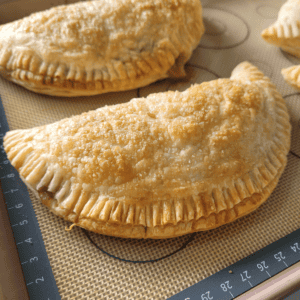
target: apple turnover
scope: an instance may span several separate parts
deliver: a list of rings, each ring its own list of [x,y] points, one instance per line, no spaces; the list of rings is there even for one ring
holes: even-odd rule
[[[184,66],[199,42],[204,31],[201,2],[197,0],[100,0],[89,1],[55,7],[43,12],[35,13],[23,19],[6,24],[0,26],[0,73],[8,79],[34,92],[58,96],[72,96],[92,95],[138,88],[167,77],[181,77],[185,75]]]
[[[293,86],[295,88],[299,90],[300,90],[300,65],[296,65],[288,68],[282,69],[281,73],[284,78],[286,82]]]
[[[255,210],[267,199],[277,184],[286,164],[290,143],[290,129],[289,116],[283,99],[269,79],[250,63],[244,62],[237,66],[229,79],[220,79],[192,86],[184,92],[170,91],[150,95],[146,98],[136,98],[127,103],[104,107],[48,125],[30,129],[9,131],[4,137],[4,147],[9,159],[27,185],[52,212],[76,225],[101,234],[131,238],[170,238],[198,231],[211,229],[233,221]]]
[[[267,42],[280,47],[285,51],[295,56],[300,57],[300,0],[288,0],[281,8],[278,15],[276,22],[262,32],[262,36]]]

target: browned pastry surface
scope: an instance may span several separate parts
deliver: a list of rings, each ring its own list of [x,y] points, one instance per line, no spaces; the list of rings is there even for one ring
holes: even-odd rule
[[[204,30],[201,4],[199,0],[100,0],[81,2],[70,5],[59,6],[43,12],[35,13],[23,19],[0,26],[0,73],[8,79],[38,93],[60,96],[72,96],[91,95],[137,88],[167,77],[180,77],[185,75],[184,66],[199,42]]]
[[[300,0],[288,0],[281,8],[278,15],[278,18],[275,23],[274,23],[262,32],[262,37],[268,42],[275,45],[281,47],[285,51],[300,58]]]
[[[286,82],[287,82],[295,88],[299,90],[300,90],[300,65],[296,65],[284,69],[283,68],[281,72]]]
[[[75,224],[93,231],[114,236],[140,238],[168,238],[200,230],[208,230],[232,221],[252,211],[265,201],[275,187],[287,161],[286,157],[290,146],[290,124],[285,102],[272,83],[255,67],[246,62],[235,68],[230,79],[220,79],[193,86],[183,92],[169,92],[152,94],[145,98],[132,99],[129,103],[105,107],[48,125],[31,129],[9,131],[4,138],[4,144],[8,157],[26,183],[54,213]]]
[[[262,32],[262,37],[268,42],[277,46],[281,47],[284,51],[293,55],[300,58],[300,0],[288,0],[281,8],[278,15],[276,22]],[[300,66],[296,65],[282,70],[282,74],[286,82],[293,86],[293,87],[300,90],[300,81],[299,76],[300,70]]]

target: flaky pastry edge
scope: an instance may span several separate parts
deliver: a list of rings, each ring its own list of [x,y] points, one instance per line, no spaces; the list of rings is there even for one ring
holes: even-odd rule
[[[300,90],[300,65],[296,65],[294,66],[290,66],[292,67],[282,69],[281,73],[285,81],[295,88],[299,90]]]
[[[86,71],[67,65],[62,62],[55,63],[55,64],[44,61],[37,55],[19,53],[15,56],[9,46],[0,48],[0,74],[7,79],[16,83],[34,92],[56,96],[70,97],[79,96],[93,95],[110,92],[129,90],[145,86],[158,80],[169,77],[178,78],[185,76],[184,65],[191,56],[193,51],[197,46],[204,32],[203,20],[199,20],[191,30],[186,26],[182,26],[180,31],[177,35],[173,34],[169,39],[165,38],[157,42],[156,46],[153,52],[141,52],[139,56],[133,59],[129,62],[124,62],[120,60],[111,60],[101,69],[94,69]]]
[[[126,199],[111,199],[107,196],[97,194],[83,189],[77,184],[71,184],[70,180],[66,179],[62,182],[64,175],[60,169],[47,167],[46,162],[33,153],[27,143],[19,143],[23,130],[8,131],[4,139],[4,146],[9,159],[14,167],[18,170],[22,179],[34,193],[52,212],[77,226],[99,233],[114,236],[130,238],[170,238],[198,231],[209,230],[233,221],[251,212],[261,205],[269,196],[277,184],[287,162],[287,155],[290,145],[290,128],[289,117],[284,100],[269,79],[264,76],[264,82],[268,87],[276,101],[276,122],[275,135],[272,145],[265,161],[241,177],[235,180],[227,180],[224,186],[218,186],[212,187],[209,193],[193,195],[187,198],[170,199],[163,201],[154,201],[150,203],[126,203]],[[251,69],[251,81],[261,80],[263,74],[255,67],[245,62],[242,67]]]
[[[300,20],[295,20],[290,18],[282,20],[283,19],[278,18],[277,21],[262,31],[261,35],[264,40],[269,43],[280,47],[286,52],[298,57],[300,57]],[[278,15],[285,12],[285,13],[291,8],[288,0],[281,8]]]

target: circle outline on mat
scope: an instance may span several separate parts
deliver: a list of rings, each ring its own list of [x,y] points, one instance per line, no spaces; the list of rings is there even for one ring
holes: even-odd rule
[[[215,21],[223,26],[223,30],[220,32],[214,33],[208,32],[206,29],[205,33],[206,35],[213,36],[217,36],[222,35],[225,31],[226,33],[227,28],[226,24],[224,24],[216,19],[213,20]]]
[[[284,100],[285,99],[289,97],[296,96],[300,96],[300,95],[299,91],[298,93],[294,93],[283,96]],[[300,159],[300,155],[299,155],[294,152],[290,150],[289,153],[296,157]],[[299,128],[300,128],[300,118],[297,123]]]
[[[278,9],[275,7],[271,5],[262,4],[262,5],[257,6],[255,10],[257,14],[266,19],[276,19],[278,14]],[[259,13],[259,9],[264,8],[262,7],[267,7],[273,9],[275,9],[276,13],[274,17],[270,17],[263,15],[260,11]]]
[[[296,95],[300,96],[300,92],[295,92],[295,93],[284,95],[286,96],[283,96],[284,99],[292,96],[298,96]]]
[[[93,245],[99,250],[105,254],[113,258],[124,262],[133,263],[151,263],[159,261],[169,257],[173,255],[187,247],[188,244],[194,240],[195,236],[197,233],[195,232],[191,234],[187,241],[183,243],[181,247],[170,253],[159,258],[151,260],[139,261],[130,260],[126,259],[120,258],[114,255],[109,253],[104,250],[94,242],[90,235],[88,231],[82,228],[81,227],[82,230]]]
[[[217,73],[205,67],[198,65],[194,63],[186,63],[185,67],[189,66],[202,70],[206,71],[211,74],[215,76],[217,80],[218,79],[221,78]],[[165,80],[169,81],[167,85],[166,90],[164,92],[170,91],[170,86],[174,83],[170,82],[170,78],[167,78],[163,80]],[[141,87],[137,89],[137,98],[141,98],[142,97],[140,91],[140,90],[145,87]],[[162,93],[160,92],[154,92],[150,94],[157,93]],[[202,84],[204,81],[200,83],[197,84]],[[191,83],[191,85],[194,84],[196,83]],[[154,84],[158,82],[153,83]],[[147,97],[146,95],[145,99]]]
[[[300,155],[297,154],[292,151],[289,151],[289,153],[296,157],[300,159]]]
[[[209,49],[220,50],[224,50],[233,48],[238,46],[242,44],[249,38],[251,30],[250,31],[250,27],[248,24],[245,20],[235,13],[229,10],[219,8],[211,7],[205,7],[204,10],[206,9],[210,9],[222,11],[227,13],[231,14],[241,20],[244,25],[246,26],[247,32],[246,36],[244,37],[242,41],[235,43],[231,45],[225,46],[207,46],[201,45],[201,40],[197,48]]]
[[[285,51],[280,47],[279,48],[279,49],[281,53],[287,61],[293,64],[294,65],[296,65],[300,63],[300,58],[292,54]],[[290,94],[289,96],[291,96]]]

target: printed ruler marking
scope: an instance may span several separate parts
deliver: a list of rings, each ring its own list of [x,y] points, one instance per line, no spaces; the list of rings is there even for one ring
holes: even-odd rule
[[[9,129],[2,102],[0,96],[0,173],[1,185],[3,192],[11,225],[19,256],[20,262],[23,272],[28,293],[30,299],[61,299],[55,281],[46,251],[39,226],[34,212],[27,188],[20,178],[17,171],[11,165],[6,156],[3,145],[3,138]]]
[[[300,229],[299,229],[245,258],[224,269],[201,281],[188,288],[169,298],[169,300],[223,300],[232,299],[242,294],[294,264],[300,261]]]

